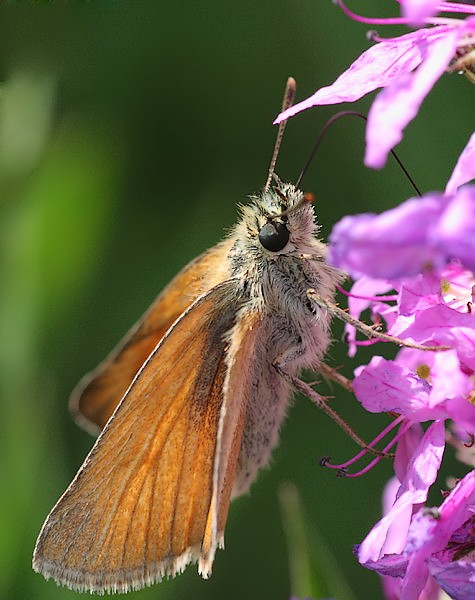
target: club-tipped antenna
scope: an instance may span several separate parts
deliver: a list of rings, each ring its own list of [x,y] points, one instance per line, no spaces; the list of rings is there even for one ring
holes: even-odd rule
[[[313,160],[316,153],[320,145],[331,126],[344,117],[349,116],[355,116],[367,122],[367,117],[361,113],[356,111],[346,110],[348,111],[341,111],[332,116],[325,124],[319,134],[315,144],[307,161],[295,183],[295,188],[300,188],[302,180]],[[394,150],[389,151],[394,158],[418,196],[422,196],[422,194],[414,180],[399,157]]]
[[[283,135],[288,120],[280,121],[276,140],[265,186],[264,187],[264,191],[268,191],[274,174],[274,170]],[[282,106],[281,112],[291,107],[294,101],[296,93],[296,82],[293,77],[289,77],[286,84]]]

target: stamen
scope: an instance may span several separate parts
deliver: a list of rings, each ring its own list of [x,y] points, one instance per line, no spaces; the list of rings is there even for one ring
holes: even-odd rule
[[[366,347],[374,345],[381,342],[388,342],[388,340],[371,339],[369,340],[355,340],[352,342],[355,346],[359,346]]]
[[[357,14],[352,11],[344,4],[343,0],[333,0],[348,17],[357,22],[374,25],[411,25],[411,21],[404,17],[380,18],[374,18],[366,17]],[[475,14],[475,7],[462,3],[453,3],[442,0],[437,7],[438,11],[444,12],[464,14]],[[428,24],[443,24],[453,25],[455,19],[432,17],[423,20]]]
[[[446,430],[446,442],[452,446],[456,450],[464,452],[462,447],[469,449],[473,448],[475,444],[475,434],[466,432],[457,428],[452,422],[452,426]],[[459,460],[465,461],[459,457]],[[468,454],[473,454],[473,451]]]
[[[433,17],[426,20],[427,24],[446,26],[453,29],[454,26],[463,26],[465,19],[458,19],[447,17],[448,18],[440,17]]]
[[[404,347],[408,347],[425,351],[444,351],[451,348],[447,346],[426,346],[390,335],[380,331],[360,321],[341,308],[337,305],[323,298],[317,293],[315,289],[311,288],[307,290],[307,297],[313,302],[325,309],[331,314],[348,324],[354,327],[360,332],[364,334],[369,339],[378,339],[392,342]]]
[[[380,457],[376,457],[375,459],[371,461],[368,465],[359,471],[355,473],[347,473],[346,472],[345,477],[350,478],[354,478],[359,477],[365,474],[371,470],[376,464],[380,462],[381,458]]]
[[[330,464],[330,457],[323,457],[320,462],[320,466],[325,466],[329,468],[338,470],[340,471],[345,469],[356,462],[366,454],[368,453],[368,449],[373,447],[391,431],[396,427],[404,420],[404,416],[401,415],[395,419],[384,429],[364,448],[353,457],[344,463],[338,464]],[[391,448],[392,445],[400,438],[400,434],[397,434],[393,440],[387,446],[382,452],[386,453],[386,450]],[[385,456],[384,455],[376,457],[378,461]]]
[[[397,301],[398,294],[393,294],[377,296],[366,296],[355,294],[346,290],[341,286],[337,283],[336,287],[339,292],[348,297],[365,300],[372,302],[376,302],[380,301],[384,302]]]
[[[463,445],[467,448],[470,448],[474,446],[475,442],[475,434],[469,434],[469,437],[470,441],[466,443],[464,441]]]
[[[399,431],[393,439],[388,445],[383,448],[382,452],[386,454],[401,438],[410,428],[413,424],[409,421],[406,421],[406,423],[402,425]],[[365,474],[371,470],[375,465],[379,463],[383,456],[376,457],[365,467],[359,471],[355,473],[347,473],[345,476],[349,478],[354,478],[359,477]]]
[[[400,17],[390,18],[372,18],[364,17],[352,12],[351,10],[346,7],[342,0],[335,0],[335,2],[349,18],[358,22],[368,24],[373,24],[377,25],[381,24],[386,25],[397,25],[401,24],[406,25],[408,24],[408,19]]]
[[[467,4],[463,3],[449,2],[443,0],[439,3],[438,8],[439,10],[445,12],[461,13],[468,14],[475,14],[475,6],[471,6]]]
[[[381,38],[376,30],[368,30],[366,34],[366,39],[371,42],[380,42],[384,40],[384,38]]]

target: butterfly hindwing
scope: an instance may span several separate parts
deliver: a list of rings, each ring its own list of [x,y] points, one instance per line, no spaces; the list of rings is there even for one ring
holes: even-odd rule
[[[136,325],[132,328],[104,362],[82,379],[72,394],[70,403],[71,409],[78,423],[89,431],[96,434],[101,431],[130,385],[137,372],[158,343],[180,315],[201,295],[228,278],[226,270],[226,259],[231,242],[226,239],[201,255],[186,266],[166,287]]]

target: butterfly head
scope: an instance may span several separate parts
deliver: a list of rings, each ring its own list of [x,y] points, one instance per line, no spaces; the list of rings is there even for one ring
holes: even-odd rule
[[[277,179],[277,184],[259,195],[251,197],[252,202],[248,205],[241,207],[243,219],[238,227],[244,229],[243,233],[246,241],[246,245],[251,246],[254,251],[266,258],[271,260],[283,254],[304,253],[314,250],[315,235],[317,231],[314,212],[312,205],[313,196],[305,194],[293,185],[284,183]]]

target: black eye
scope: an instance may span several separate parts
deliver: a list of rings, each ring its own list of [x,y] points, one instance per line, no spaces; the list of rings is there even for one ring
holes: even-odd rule
[[[264,248],[272,252],[277,252],[283,249],[289,240],[289,231],[284,223],[277,221],[269,221],[259,230],[259,240]]]

